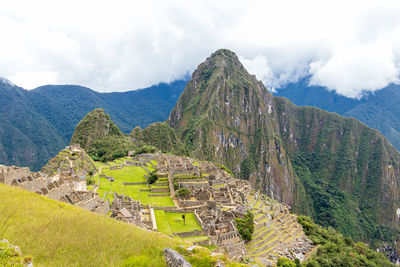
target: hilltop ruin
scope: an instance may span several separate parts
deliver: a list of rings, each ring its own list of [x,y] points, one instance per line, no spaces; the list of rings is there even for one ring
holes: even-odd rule
[[[11,185],[22,187],[30,191],[102,214],[107,214],[116,219],[150,230],[157,231],[160,224],[174,214],[193,216],[200,228],[184,232],[171,230],[171,234],[186,239],[194,238],[194,244],[198,245],[219,247],[215,252],[225,253],[232,259],[239,260],[246,257],[252,258],[263,264],[272,264],[281,256],[293,259],[298,258],[303,261],[313,248],[310,241],[304,234],[296,216],[289,213],[290,207],[279,203],[257,192],[253,191],[248,181],[233,178],[223,167],[204,161],[198,161],[192,158],[158,153],[133,156],[114,164],[107,163],[98,169],[95,164],[79,146],[68,146],[44,166],[41,172],[31,173],[28,168],[0,166],[0,182]],[[89,190],[85,179],[96,174],[112,183],[116,178],[112,176],[113,171],[122,170],[130,166],[144,168],[147,177],[155,174],[157,179],[153,185],[143,182],[123,183],[126,188],[140,184],[149,189],[140,189],[153,199],[168,197],[172,200],[170,206],[162,206],[142,203],[138,200],[116,192],[105,192],[102,200],[98,192],[100,184],[95,184],[93,190]],[[246,244],[242,239],[236,226],[235,218],[243,218],[249,209],[254,214],[255,230],[252,241]],[[112,194],[112,203],[105,199],[108,194]],[[160,211],[165,217],[158,216]],[[103,174],[106,170],[109,175]]]
[[[51,159],[47,165],[45,165],[41,171],[33,173],[27,167],[5,166],[0,165],[0,182],[10,185],[21,187],[29,191],[34,192],[52,199],[62,201],[101,214],[108,214],[110,204],[100,199],[98,193],[87,189],[86,182],[86,177],[90,171],[97,171],[93,162],[85,152],[78,144],[74,146],[68,146],[55,157]]]

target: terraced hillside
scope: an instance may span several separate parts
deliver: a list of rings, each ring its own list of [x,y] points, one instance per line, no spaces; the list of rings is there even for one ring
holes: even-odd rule
[[[314,249],[310,240],[305,235],[302,227],[297,221],[297,216],[289,213],[288,207],[277,202],[262,194],[254,192],[248,196],[249,205],[253,212],[255,220],[255,230],[252,241],[247,246],[249,256],[262,263],[268,265],[276,262],[279,257],[286,257],[292,259],[298,258],[302,261],[308,257]]]
[[[95,162],[100,171],[95,177],[100,196],[106,197],[111,201],[116,197],[115,192],[125,195],[140,202],[141,218],[145,228],[156,230],[170,236],[178,236],[187,241],[202,245],[217,245],[222,246],[217,251],[225,252],[232,257],[239,251],[239,247],[244,245],[243,241],[235,240],[235,234],[228,238],[226,243],[217,241],[207,229],[206,222],[209,218],[210,203],[217,201],[217,205],[227,212],[237,212],[235,207],[241,204],[244,210],[251,209],[254,215],[255,225],[255,231],[252,241],[242,248],[246,249],[245,256],[263,264],[274,264],[278,258],[282,256],[292,259],[298,258],[303,261],[313,249],[311,242],[304,234],[302,227],[297,222],[297,216],[290,214],[288,207],[257,192],[245,193],[246,197],[241,203],[240,196],[233,191],[225,195],[221,194],[227,187],[216,168],[227,175],[224,170],[210,163],[195,160],[190,158],[161,154],[145,154],[131,158],[127,157],[105,163]],[[186,188],[190,193],[189,197],[182,198],[177,195],[179,188]],[[158,179],[152,184],[148,184],[148,176],[154,173],[158,175]],[[222,232],[221,238],[226,238],[228,232]],[[244,182],[230,177],[233,182]],[[170,189],[169,184],[170,180],[175,186]],[[230,220],[218,222],[223,225]],[[239,246],[235,248],[229,248],[233,245]],[[207,197],[208,192],[214,192]]]
[[[143,161],[133,160],[129,158],[122,158],[114,161],[105,163],[97,162],[96,163],[100,171],[95,177],[96,182],[100,196],[108,199],[113,200],[113,193],[116,192],[130,197],[141,202],[141,204],[147,205],[167,207],[175,207],[170,195],[166,177],[161,177],[156,183],[148,184],[146,178],[148,174],[156,170],[157,162],[153,161],[146,162],[144,158],[139,158]]]

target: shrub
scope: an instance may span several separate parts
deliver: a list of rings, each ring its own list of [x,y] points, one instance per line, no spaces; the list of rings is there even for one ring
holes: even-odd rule
[[[86,180],[86,182],[88,186],[91,185],[95,184],[95,180],[93,179],[91,178],[93,177],[87,177]]]
[[[176,195],[179,197],[184,198],[188,197],[191,193],[187,188],[182,188],[176,191]]]
[[[175,191],[179,189],[179,186],[177,182],[174,182],[173,185]]]
[[[279,257],[277,261],[277,265],[275,266],[284,267],[296,267],[296,263],[293,261],[285,257]]]

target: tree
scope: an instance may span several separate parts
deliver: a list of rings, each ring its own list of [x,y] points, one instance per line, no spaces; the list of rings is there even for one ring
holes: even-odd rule
[[[154,171],[149,175],[148,179],[148,183],[151,184],[155,183],[157,181],[158,177],[158,174],[157,176],[156,171]]]
[[[176,195],[179,197],[184,198],[190,195],[191,194],[190,190],[189,190],[186,188],[182,188],[176,191]]]
[[[245,218],[235,218],[235,219],[240,236],[241,234],[242,239],[248,242],[251,241],[253,233],[254,233],[254,216],[253,214],[249,209],[244,217]]]

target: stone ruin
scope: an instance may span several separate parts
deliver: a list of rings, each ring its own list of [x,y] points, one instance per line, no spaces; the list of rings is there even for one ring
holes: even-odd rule
[[[72,182],[79,182],[85,180],[89,172],[93,172],[93,173],[97,171],[96,167],[94,163],[86,153],[79,145],[72,145],[66,147],[57,155],[53,158],[42,168],[41,173],[50,176],[58,175],[59,177]]]
[[[182,237],[187,237],[199,235],[207,235],[209,239],[193,243],[199,245],[214,245],[219,246],[217,252],[227,253],[229,258],[239,260],[244,257],[249,257],[257,259],[265,265],[273,265],[279,256],[284,256],[291,259],[298,258],[303,261],[313,248],[310,241],[305,235],[295,216],[289,213],[289,208],[266,197],[257,192],[253,192],[248,181],[235,179],[223,169],[209,162],[197,161],[192,158],[175,156],[164,154],[143,154],[112,168],[119,169],[125,166],[140,166],[149,172],[146,167],[153,159],[158,163],[156,167],[158,176],[163,178],[163,183],[167,183],[171,198],[177,207],[156,207],[170,212],[193,213],[202,230],[175,234]],[[141,203],[128,197],[114,193],[114,199],[111,206],[108,201],[101,200],[98,194],[87,190],[85,177],[89,171],[96,171],[94,164],[87,156],[85,152],[77,146],[69,146],[62,151],[43,168],[41,172],[31,173],[28,168],[0,166],[0,181],[7,184],[22,187],[30,191],[102,214],[107,214],[111,210],[111,217],[150,230],[157,230],[157,225],[153,207]],[[250,208],[255,216],[255,231],[254,238],[249,244],[245,244],[238,232],[235,222],[235,217],[243,217]],[[189,195],[180,198],[175,192],[181,188],[189,189]]]
[[[134,200],[129,197],[122,195],[117,194],[119,193],[114,192],[114,197],[113,201],[111,205],[111,213],[112,211],[111,217],[124,222],[132,224],[148,229],[152,229],[155,223],[150,216],[145,215],[150,215],[148,206],[146,207],[140,204],[140,202]]]
[[[215,245],[219,247],[219,252],[226,252],[230,258],[239,260],[246,255],[245,245],[236,228],[234,218],[245,214],[241,213],[236,213],[232,210],[238,205],[242,205],[246,203],[246,197],[250,192],[251,188],[250,184],[246,181],[235,179],[223,169],[211,163],[207,162],[197,161],[193,158],[176,156],[161,154],[157,154],[153,159],[159,163],[157,167],[159,176],[168,177],[168,181],[172,198],[177,205],[175,211],[186,212],[193,212],[196,219],[202,229],[201,233],[189,233],[193,236],[203,234],[208,236],[209,240],[202,241],[193,243],[200,245]],[[185,197],[179,197],[175,192],[181,188],[185,188],[189,190],[190,194]]]
[[[225,252],[230,258],[239,260],[244,257],[256,258],[267,265],[274,265],[279,256],[284,256],[291,259],[299,258],[302,262],[313,248],[311,241],[305,235],[301,226],[297,221],[297,217],[289,213],[289,207],[267,198],[258,192],[254,193],[248,181],[240,180],[234,178],[222,168],[210,162],[197,161],[192,158],[159,154],[153,158],[158,162],[159,175],[167,176],[172,197],[177,205],[176,210],[193,212],[202,229],[202,233],[208,236],[210,240],[198,242],[198,245],[215,245],[219,247],[219,252]],[[255,230],[254,239],[248,244],[244,243],[236,228],[235,217],[243,218],[249,208],[255,216]],[[189,190],[189,195],[181,198],[175,193],[175,189],[185,188]]]
[[[92,191],[88,191],[86,185],[86,170],[95,170],[94,163],[88,157],[84,150],[76,145],[68,146],[55,157],[39,172],[31,173],[28,167],[4,166],[0,165],[0,182],[9,185],[21,187],[29,191],[34,192],[52,199],[61,201],[87,209],[100,214],[107,214],[109,211],[109,203],[101,199],[98,194]]]

